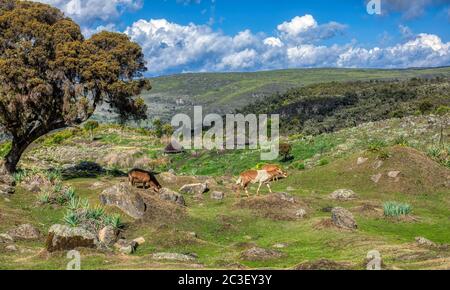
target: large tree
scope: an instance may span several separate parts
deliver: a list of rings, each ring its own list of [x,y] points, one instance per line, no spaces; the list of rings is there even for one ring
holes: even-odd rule
[[[84,38],[78,25],[57,9],[45,4],[16,0],[0,0],[0,125],[12,138],[12,148],[4,161],[4,168],[10,173],[14,172],[22,154],[29,145],[38,138],[52,131],[70,126],[77,125],[89,119],[100,104],[106,104],[120,117],[121,121],[132,119],[137,120],[146,118],[147,107],[141,98],[133,98],[144,89],[150,89],[148,81],[144,80],[142,74],[146,70],[144,58],[141,47],[123,34],[107,32],[101,32],[88,39]]]

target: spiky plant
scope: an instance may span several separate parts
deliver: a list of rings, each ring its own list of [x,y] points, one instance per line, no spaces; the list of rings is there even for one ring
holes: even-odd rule
[[[42,193],[37,196],[37,201],[38,199],[39,204],[49,204],[50,202],[50,194],[48,193]]]
[[[86,218],[96,220],[101,220],[105,215],[105,209],[102,207],[98,206],[94,208],[91,208],[87,209],[86,216]]]
[[[123,228],[124,227],[124,223],[123,223],[120,215],[116,214],[114,215],[105,215],[104,218],[103,222],[107,225],[112,226],[113,228],[118,230]]]
[[[408,215],[412,212],[412,208],[409,204],[405,204],[396,202],[386,202],[384,205],[384,215],[387,217],[398,217]]]
[[[64,193],[65,196],[69,201],[75,198],[76,198],[76,193],[74,189],[74,188],[71,187],[67,189]]]
[[[69,199],[69,201],[67,207],[69,210],[74,211],[75,211],[80,208],[80,199],[78,197],[74,196],[73,198]]]
[[[73,227],[77,227],[79,224],[79,218],[75,211],[68,210],[64,217],[64,222],[70,226]]]

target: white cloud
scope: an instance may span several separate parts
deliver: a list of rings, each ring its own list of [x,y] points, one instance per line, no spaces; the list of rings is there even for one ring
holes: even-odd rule
[[[297,16],[295,17],[290,21],[285,22],[277,26],[278,30],[292,37],[295,37],[302,33],[306,32],[311,29],[315,28],[319,25],[318,24],[312,15],[307,15],[303,16]]]
[[[128,27],[125,32],[135,41],[142,45],[151,74],[185,71],[243,71],[265,69],[294,68],[301,67],[349,67],[400,68],[450,65],[450,43],[445,43],[437,35],[427,34],[414,34],[409,30],[402,43],[382,48],[377,47],[367,48],[359,47],[356,43],[325,45],[317,44],[318,39],[324,39],[337,33],[333,32],[342,30],[344,26],[336,22],[320,25],[312,17],[297,17],[293,20],[280,25],[282,30],[273,36],[252,33],[249,29],[242,31],[233,36],[226,35],[219,31],[214,31],[210,26],[190,24],[185,26],[170,22],[164,19],[141,20]],[[315,37],[307,36],[314,31]]]

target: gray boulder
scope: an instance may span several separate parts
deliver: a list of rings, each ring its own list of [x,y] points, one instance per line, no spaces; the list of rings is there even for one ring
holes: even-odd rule
[[[137,190],[126,184],[120,184],[104,190],[100,196],[100,200],[103,205],[114,206],[118,208],[131,217],[135,219],[142,219],[146,211],[146,205],[143,199],[136,191]]]
[[[136,252],[138,245],[139,245],[137,241],[130,241],[123,239],[121,239],[114,244],[114,247],[122,253],[128,255],[130,255]]]
[[[185,194],[196,195],[201,195],[208,191],[209,189],[207,183],[198,183],[194,184],[187,184],[180,188],[180,192]]]
[[[29,224],[24,224],[16,227],[8,231],[8,235],[12,237],[15,240],[35,240],[40,238],[40,233],[38,229],[33,226]]]
[[[245,251],[241,254],[241,258],[244,260],[251,261],[260,261],[271,260],[280,258],[284,255],[283,254],[277,251],[266,249],[260,248],[258,247],[254,247],[250,249]]]
[[[336,226],[343,229],[352,230],[356,230],[358,226],[352,214],[352,213],[345,209],[340,207],[337,207],[332,209],[332,220],[335,226]]]
[[[175,203],[181,206],[186,206],[185,200],[183,196],[178,193],[167,188],[163,188],[160,190],[160,194],[159,196],[161,200],[163,200]]]
[[[52,226],[49,230],[46,243],[46,249],[50,252],[63,251],[72,250],[78,248],[96,248],[99,243],[96,235],[82,228],[73,228],[63,225],[59,225],[57,224]]]
[[[225,195],[223,192],[215,191],[214,190],[211,194],[211,199],[215,200],[220,201],[224,199]]]

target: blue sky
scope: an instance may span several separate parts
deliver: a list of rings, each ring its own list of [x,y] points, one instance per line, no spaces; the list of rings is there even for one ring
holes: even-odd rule
[[[104,29],[126,33],[143,47],[149,67],[149,75],[159,75],[184,72],[215,71],[245,71],[305,67],[361,67],[394,68],[435,66],[450,65],[450,0],[372,0],[381,2],[381,15],[369,15],[366,8],[368,0],[317,0],[313,1],[289,0],[111,0],[38,0],[58,7],[79,23],[87,37]]]

